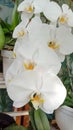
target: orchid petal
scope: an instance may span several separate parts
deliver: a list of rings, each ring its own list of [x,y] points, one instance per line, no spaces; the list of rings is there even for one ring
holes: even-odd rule
[[[26,8],[30,5],[32,5],[30,4],[34,1],[32,0],[28,1],[30,0],[24,0],[24,1],[20,3],[18,7],[18,11],[25,11],[25,7]]]
[[[28,35],[24,36],[22,38],[18,38],[15,43],[15,45],[13,51],[16,56],[15,57],[19,55],[18,51],[19,49],[20,48],[24,45],[22,44],[26,44],[28,41]]]
[[[44,100],[43,106],[42,104],[41,108],[42,110],[49,114],[51,113],[61,105],[64,101],[66,97],[66,89],[59,78],[55,75],[51,73],[49,73],[44,76],[43,77],[43,86],[41,88],[41,90],[40,90]]]
[[[68,13],[69,7],[67,4],[63,4],[62,7],[63,13]]]
[[[35,13],[39,13],[43,12],[44,8],[45,8],[49,1],[50,0],[43,0],[43,3],[42,0],[34,0],[33,4],[34,8],[34,13],[37,14]],[[39,5],[40,5],[40,6],[39,7]]]
[[[18,25],[15,27],[13,34],[13,38],[17,38],[21,36],[20,35],[21,32],[22,34],[21,35],[24,36],[27,32],[25,28],[27,24],[28,21],[26,19],[25,22],[23,21]]]
[[[72,27],[73,27],[73,13],[70,9],[68,12],[68,25]]]
[[[25,72],[18,73],[17,72],[15,76],[14,74],[14,77],[10,80],[12,81],[8,80],[7,79],[6,86],[7,84],[7,90],[8,94],[10,97],[14,102],[15,105],[16,103],[16,108],[18,106],[17,103],[22,104],[23,104],[24,101],[24,106],[30,99],[30,95],[35,91],[36,93],[37,89],[37,85],[39,77],[37,76],[39,76],[36,72],[32,71],[34,72],[29,71],[27,72],[23,73]],[[6,75],[6,78],[8,79],[11,74],[10,75]],[[20,105],[19,107],[21,107]]]
[[[42,44],[42,50],[40,45],[40,49],[37,50],[37,55],[36,53],[33,57],[35,64],[36,62],[38,66],[36,67],[40,67],[42,70],[54,72],[56,75],[58,73],[61,67],[61,64],[57,56],[53,50],[49,48],[46,47],[48,46],[43,46]],[[50,59],[50,57],[51,57],[51,58]]]
[[[11,64],[6,73],[6,77],[5,80],[7,85],[9,80],[10,82],[12,80],[14,76],[18,74],[20,70],[21,67],[22,69],[22,58],[20,57],[15,59],[14,60],[12,64]]]
[[[25,22],[25,19],[27,24],[29,20],[33,15],[33,13],[28,13],[22,12],[21,15],[21,20]]]
[[[57,39],[60,45],[60,52],[65,55],[70,54],[73,52],[73,36],[69,29],[64,26],[62,26],[58,28],[57,33]]]
[[[25,105],[29,102],[28,96],[25,100],[18,102],[14,101],[13,104],[14,107],[17,108],[23,107]]]
[[[36,45],[31,43],[31,45],[29,41],[27,44],[23,44],[22,48],[21,46],[20,49],[19,48],[18,52],[20,55],[21,56],[25,58],[25,59],[33,62],[34,64],[35,62],[35,69],[41,69],[38,71],[42,70],[45,71],[43,70],[47,71],[51,71],[57,74],[59,71],[61,67],[61,64],[59,59],[55,52],[51,49],[46,46],[42,45],[44,44],[38,46],[34,46]]]
[[[57,3],[52,1],[53,2],[49,2],[44,11],[44,14],[46,18],[52,22],[53,22],[57,21],[58,17],[61,15],[61,11],[62,12],[60,7]]]

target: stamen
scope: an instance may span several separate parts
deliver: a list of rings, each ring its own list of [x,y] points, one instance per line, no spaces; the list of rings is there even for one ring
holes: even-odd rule
[[[54,43],[56,42],[51,41],[50,43],[49,41],[48,47],[52,48],[53,49],[58,49],[59,48],[59,44]]]
[[[25,69],[29,70],[33,70],[35,66],[34,63],[27,63],[29,64],[25,63],[24,64]]]
[[[25,33],[24,31],[20,31],[19,33],[18,31],[18,36],[22,36],[26,34]]]
[[[31,13],[33,11],[33,7],[31,6],[30,6],[25,9],[26,11]]]
[[[41,96],[36,94],[32,96],[34,97],[31,98],[31,102],[34,102],[35,101],[39,103],[39,104],[44,102],[44,99],[40,97]]]
[[[59,22],[62,23],[62,24],[67,22],[68,18],[65,16],[63,16],[59,18]]]

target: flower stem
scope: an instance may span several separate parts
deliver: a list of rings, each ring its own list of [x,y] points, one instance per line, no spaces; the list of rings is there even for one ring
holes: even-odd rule
[[[73,86],[72,79],[71,76],[72,78],[70,71],[70,57],[68,56],[66,56],[66,63],[69,76],[71,89],[73,92]]]

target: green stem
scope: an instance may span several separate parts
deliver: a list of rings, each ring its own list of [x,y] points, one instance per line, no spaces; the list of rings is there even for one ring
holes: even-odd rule
[[[68,56],[66,56],[66,63],[69,76],[71,89],[73,92],[73,86],[72,79],[71,76],[72,78],[70,71],[69,67],[70,69],[70,57]]]
[[[72,3],[71,0],[70,0],[69,4],[69,8],[71,8]]]
[[[8,44],[9,44],[15,40],[13,38],[11,39],[7,42],[5,43]]]

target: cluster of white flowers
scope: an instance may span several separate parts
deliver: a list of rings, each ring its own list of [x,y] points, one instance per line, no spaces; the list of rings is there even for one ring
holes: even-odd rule
[[[24,0],[24,1],[20,3],[18,7],[18,11],[21,12],[21,20],[20,24],[16,27],[13,33],[13,38],[17,38],[13,52],[15,57],[14,61],[8,70],[6,74],[6,79],[7,91],[10,97],[14,102],[13,105],[16,107],[21,107],[28,103],[30,101],[31,101],[35,109],[41,108],[43,111],[47,113],[51,113],[60,106],[63,102],[66,96],[66,90],[63,84],[57,75],[59,72],[61,68],[61,64],[64,60],[65,59],[65,55],[70,55],[73,51],[73,36],[72,32],[73,22],[73,13],[72,11],[67,4],[63,4],[61,8],[56,2],[48,0]],[[49,22],[49,24],[47,23],[42,22],[41,17],[40,18],[42,12],[44,16]]]

